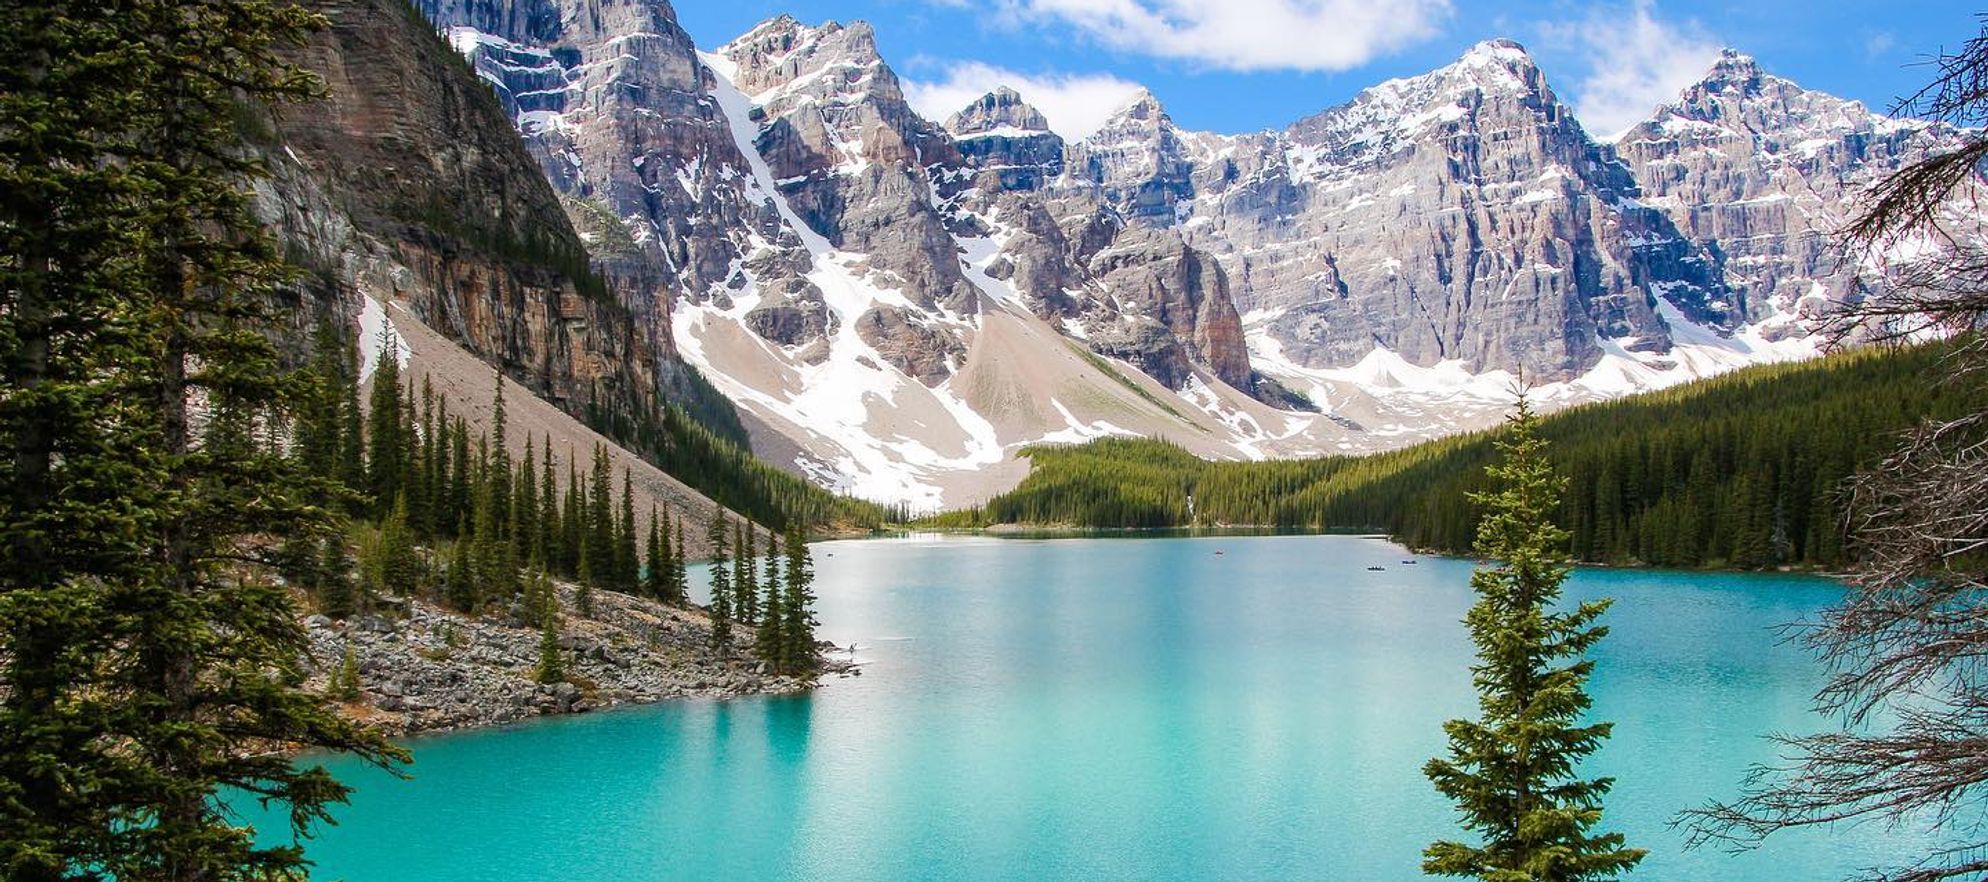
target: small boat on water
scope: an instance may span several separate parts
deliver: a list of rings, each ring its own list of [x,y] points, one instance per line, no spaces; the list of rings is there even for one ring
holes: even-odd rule
[[[1384,571],[1385,568],[1381,566],[1370,566],[1365,569],[1372,571]]]

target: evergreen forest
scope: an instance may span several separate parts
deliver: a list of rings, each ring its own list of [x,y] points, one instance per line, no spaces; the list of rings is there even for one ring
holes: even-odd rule
[[[1853,558],[1843,541],[1842,485],[1847,478],[1897,447],[1900,434],[1926,418],[1948,418],[1974,405],[1965,386],[1935,382],[1952,345],[1857,350],[1810,362],[1760,366],[1655,393],[1574,407],[1543,418],[1539,428],[1555,467],[1569,482],[1558,521],[1568,526],[1574,558],[1597,563],[1753,569],[1782,566],[1834,568]],[[1019,524],[1098,528],[1249,526],[1384,532],[1417,549],[1469,554],[1480,514],[1469,495],[1483,490],[1497,432],[1478,432],[1369,456],[1261,462],[1209,462],[1165,441],[1113,438],[1076,445],[1031,448],[1032,472],[1020,486],[975,509],[943,514],[924,522],[939,527]]]

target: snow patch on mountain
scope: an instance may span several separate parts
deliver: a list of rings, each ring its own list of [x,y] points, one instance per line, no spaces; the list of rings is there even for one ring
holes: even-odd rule
[[[398,367],[405,369],[414,353],[412,347],[395,326],[379,301],[370,296],[365,296],[357,319],[360,362],[360,382],[367,382],[376,371],[385,352],[390,349],[395,353]]]

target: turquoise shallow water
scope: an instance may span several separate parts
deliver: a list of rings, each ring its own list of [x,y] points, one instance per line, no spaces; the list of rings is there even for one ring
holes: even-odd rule
[[[1463,615],[1469,562],[1420,558],[1379,540],[1344,535],[1142,539],[915,538],[816,545],[824,637],[859,644],[866,673],[801,697],[678,703],[416,740],[412,782],[334,763],[359,792],[310,849],[323,880],[455,880],[1038,880],[1416,880],[1421,846],[1453,831],[1450,812],[1419,773],[1441,744],[1440,721],[1471,711]],[[1598,713],[1617,722],[1617,735],[1591,767],[1619,778],[1608,824],[1651,852],[1635,880],[1832,880],[1910,852],[1913,833],[1868,827],[1789,837],[1755,853],[1686,852],[1668,823],[1678,810],[1732,792],[1747,765],[1774,757],[1763,733],[1818,728],[1806,707],[1819,671],[1774,629],[1827,605],[1838,589],[1815,578],[1588,570],[1571,580],[1568,597],[1616,596],[1594,686]]]

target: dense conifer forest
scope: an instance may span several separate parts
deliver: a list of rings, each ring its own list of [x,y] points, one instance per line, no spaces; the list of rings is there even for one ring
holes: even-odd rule
[[[1898,434],[1923,419],[1951,416],[1969,405],[1961,388],[1932,381],[1949,347],[1854,351],[1813,362],[1763,366],[1660,392],[1573,408],[1545,418],[1540,427],[1557,470],[1570,480],[1561,513],[1575,558],[1595,562],[1693,567],[1837,566],[1846,562],[1839,489],[1844,479],[1897,446]],[[1378,455],[1267,462],[1208,462],[1164,441],[1116,438],[1029,450],[1033,471],[1019,487],[975,510],[945,514],[926,522],[937,526],[973,526],[996,523],[1138,528],[1234,525],[1382,531],[1414,547],[1459,554],[1471,550],[1479,513],[1469,495],[1484,490],[1485,466],[1493,459],[1492,432],[1448,438]]]
[[[476,436],[426,384],[404,383],[393,342],[382,339],[380,364],[372,379],[369,405],[362,412],[355,352],[343,336],[330,329],[319,334],[317,358],[303,371],[303,393],[287,446],[300,469],[341,493],[350,534],[292,535],[282,548],[280,568],[289,581],[310,591],[318,610],[337,619],[426,596],[469,614],[516,604],[527,621],[553,635],[560,610],[547,574],[578,583],[577,614],[591,617],[593,590],[606,589],[681,605],[688,599],[683,517],[665,507],[651,508],[644,532],[635,507],[631,475],[613,470],[607,448],[553,450],[550,438],[527,438],[522,459],[509,454],[504,390],[493,373],[491,427]],[[787,529],[789,578],[780,580],[778,553],[770,533],[763,565],[756,547],[760,528],[719,511],[710,525],[713,537],[737,536],[730,547],[714,541],[714,572],[723,572],[729,559],[740,576],[726,603],[714,604],[719,626],[760,624],[757,610],[792,610],[758,636],[756,649],[776,669],[798,672],[811,666],[814,655],[803,516],[781,507],[803,497],[781,495],[775,482],[746,493]],[[711,463],[710,477],[748,478],[759,469],[733,470],[722,460]],[[541,661],[540,679],[558,680],[556,652]],[[707,434],[708,451],[724,452],[726,443]],[[756,571],[767,573],[762,604]],[[817,516],[837,511],[826,505],[811,511]]]

